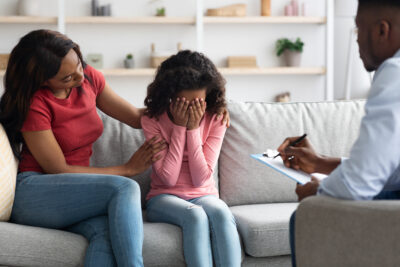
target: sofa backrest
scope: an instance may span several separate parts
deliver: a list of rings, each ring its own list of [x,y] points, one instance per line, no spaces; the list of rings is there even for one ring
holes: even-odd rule
[[[285,202],[294,202],[298,200],[295,194],[295,182],[251,158],[250,154],[262,153],[268,148],[276,149],[288,136],[299,136],[306,132],[317,152],[325,155],[336,156],[348,156],[350,148],[358,135],[361,119],[364,113],[364,100],[356,101],[321,102],[315,103],[256,103],[252,102],[230,103],[228,106],[231,118],[231,126],[226,133],[219,160],[219,170],[220,196],[229,206],[262,203]]]

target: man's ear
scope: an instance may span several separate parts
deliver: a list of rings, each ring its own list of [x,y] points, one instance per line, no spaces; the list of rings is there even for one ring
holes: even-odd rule
[[[385,20],[381,20],[379,23],[379,38],[382,40],[388,40],[390,35],[391,27],[391,25],[389,21]]]

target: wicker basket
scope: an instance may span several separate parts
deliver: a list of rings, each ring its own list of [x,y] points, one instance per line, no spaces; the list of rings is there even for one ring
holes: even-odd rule
[[[219,8],[213,9],[207,9],[207,16],[238,16],[243,17],[241,16],[246,16],[247,11],[247,7],[246,4],[233,4],[235,5],[231,5]]]

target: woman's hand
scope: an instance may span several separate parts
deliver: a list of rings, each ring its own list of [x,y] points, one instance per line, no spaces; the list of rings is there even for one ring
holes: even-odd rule
[[[189,107],[189,119],[187,124],[187,128],[188,130],[192,130],[198,128],[201,120],[204,115],[206,108],[206,102],[202,99],[200,99],[200,101],[197,97],[196,99],[192,101],[190,106]]]
[[[228,111],[225,107],[220,113],[218,113],[217,119],[219,120],[222,115],[223,117],[223,121],[222,119],[221,124],[226,124],[226,127],[230,128],[230,116]]]
[[[187,127],[187,125],[189,117],[189,109],[188,111],[189,102],[184,98],[177,98],[176,101],[172,102],[170,106],[170,112],[173,118],[173,122],[177,125],[184,127]]]
[[[144,171],[149,168],[152,163],[155,162],[161,158],[161,156],[154,156],[159,152],[166,148],[167,146],[164,140],[156,141],[160,136],[154,136],[153,138],[143,144],[132,156],[128,162],[124,165],[126,169],[127,176],[133,176],[143,172]]]

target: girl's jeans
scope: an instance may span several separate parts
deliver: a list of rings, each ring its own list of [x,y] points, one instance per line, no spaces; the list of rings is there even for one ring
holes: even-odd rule
[[[185,260],[189,267],[213,267],[213,257],[216,266],[237,267],[241,266],[241,248],[235,220],[227,205],[221,200],[215,196],[210,195],[188,200],[184,200],[176,196],[167,194],[163,194],[152,198],[147,202],[147,220],[154,222],[163,222],[173,224],[181,227],[183,234],[183,243]]]
[[[85,266],[143,266],[142,252],[143,236],[143,228],[140,197],[140,188],[136,182],[124,177],[111,175],[89,174],[44,174],[33,172],[24,172],[17,175],[16,191],[11,220],[16,223],[40,227],[68,230],[85,236],[89,241],[85,259]]]

